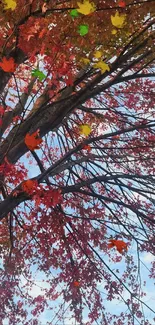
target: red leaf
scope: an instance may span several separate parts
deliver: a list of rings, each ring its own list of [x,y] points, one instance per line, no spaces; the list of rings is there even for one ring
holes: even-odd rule
[[[35,180],[27,179],[29,180],[24,181],[21,186],[23,191],[26,192],[26,193],[31,195],[35,193],[36,191],[37,185],[38,187],[38,182]]]
[[[118,2],[118,6],[122,8],[125,8],[126,6],[126,5],[125,1],[121,0]]]
[[[109,241],[108,248],[111,248],[116,247],[117,251],[122,254],[122,253],[125,249],[127,252],[127,243],[123,242],[125,241],[112,239]]]
[[[2,71],[9,72],[14,72],[16,69],[16,65],[13,58],[9,58],[7,61],[6,57],[3,57],[1,64],[0,62],[0,67],[4,70]]]
[[[61,203],[62,199],[61,191],[59,188],[58,190],[56,189],[51,191],[53,192],[51,193],[52,197],[52,205],[55,206],[59,203]]]
[[[0,116],[4,116],[3,115],[5,111],[3,107],[4,106],[0,106]]]
[[[84,145],[83,148],[83,150],[87,150],[89,152],[91,149],[90,145]]]
[[[74,281],[73,284],[75,287],[79,287],[80,285],[81,284],[77,281]]]
[[[42,143],[42,139],[38,138],[38,136],[39,132],[37,131],[35,132],[34,133],[30,135],[29,133],[26,134],[25,139],[25,143],[28,148],[32,151],[36,149],[40,149],[39,145]]]

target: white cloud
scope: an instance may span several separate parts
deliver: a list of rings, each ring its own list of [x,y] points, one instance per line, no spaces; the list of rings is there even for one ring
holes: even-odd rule
[[[150,253],[146,253],[142,258],[142,260],[143,262],[148,264],[154,261],[155,260],[154,256]]]

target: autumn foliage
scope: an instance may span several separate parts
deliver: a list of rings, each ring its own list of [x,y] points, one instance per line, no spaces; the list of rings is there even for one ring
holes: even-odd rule
[[[126,243],[122,240],[110,239],[108,246],[108,248],[111,248],[116,247],[116,248],[119,253],[123,253],[124,250],[128,251],[127,250],[127,243]]]
[[[111,0],[107,1],[101,0],[62,1],[58,0],[2,0],[0,4],[0,260],[1,292],[0,321],[15,325],[60,324],[68,325],[73,322],[79,325],[138,325],[152,325],[154,321],[153,305],[148,295],[150,285],[155,277],[153,258],[155,251],[154,229],[155,219],[154,202],[155,174],[154,161],[155,157],[154,65],[154,1]],[[151,258],[149,265],[144,264]]]
[[[39,139],[38,131],[34,132],[34,133],[30,135],[29,133],[26,134],[25,139],[25,141],[24,139],[26,145],[28,148],[29,149],[33,151],[33,150],[38,149],[41,147],[39,146],[42,142],[42,139]]]
[[[0,62],[0,67],[1,67],[3,71],[8,72],[14,72],[16,69],[14,61],[14,59],[12,58],[7,59],[6,57],[3,57],[1,64]]]

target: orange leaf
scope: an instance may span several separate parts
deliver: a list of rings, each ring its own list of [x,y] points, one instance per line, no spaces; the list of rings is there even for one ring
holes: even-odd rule
[[[26,134],[25,139],[25,143],[28,148],[32,151],[36,149],[40,149],[39,145],[42,143],[42,139],[38,138],[38,136],[39,132],[37,131],[35,132],[34,133],[30,135],[29,133]]]
[[[117,251],[120,253],[122,253],[125,249],[127,252],[127,243],[123,242],[125,241],[112,239],[109,241],[108,248],[111,248],[116,247]]]
[[[9,58],[7,61],[6,57],[3,57],[1,64],[0,62],[0,67],[4,70],[2,71],[9,72],[14,72],[16,69],[16,65],[13,58]]]
[[[91,149],[90,145],[84,145],[83,148],[83,150],[87,150],[89,152]]]
[[[126,6],[126,5],[125,1],[121,0],[118,2],[118,6],[122,8],[125,8]]]
[[[120,137],[120,135],[117,135],[113,136],[113,139],[119,139]]]
[[[45,13],[46,12],[48,8],[46,3],[45,2],[42,6],[42,13]]]
[[[28,194],[34,194],[35,191],[36,193],[36,188],[38,184],[39,183],[35,180],[27,179],[29,180],[24,181],[21,186],[23,191],[27,193]]]
[[[81,284],[77,281],[74,281],[73,284],[75,287],[79,287],[80,285]]]

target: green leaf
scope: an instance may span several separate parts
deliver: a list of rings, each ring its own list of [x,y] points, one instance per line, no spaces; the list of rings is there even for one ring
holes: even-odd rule
[[[85,36],[88,32],[89,28],[88,25],[80,25],[78,31],[78,32],[81,36]]]
[[[70,14],[72,17],[73,18],[78,17],[79,14],[78,13],[77,9],[72,9],[74,10],[71,10]]]
[[[46,78],[46,75],[41,71],[37,69],[33,70],[32,71],[32,76],[38,77],[39,79],[39,81],[41,81]]]

